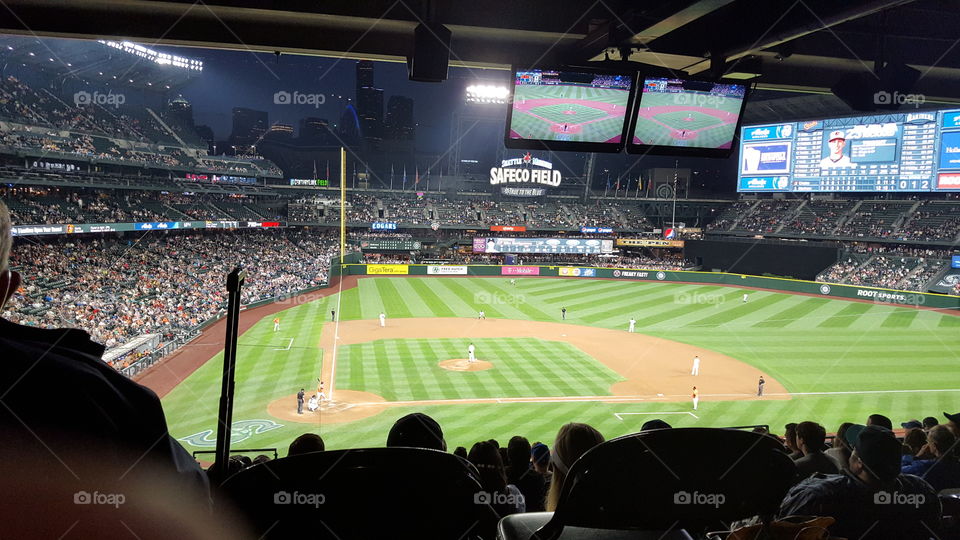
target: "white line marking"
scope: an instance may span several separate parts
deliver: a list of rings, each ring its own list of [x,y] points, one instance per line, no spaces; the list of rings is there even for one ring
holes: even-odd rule
[[[285,351],[290,350],[291,347],[293,342],[294,342],[294,338],[289,338],[289,340],[288,345],[284,348],[275,348],[272,350],[279,351]]]
[[[687,414],[695,418],[699,419],[699,417],[689,411],[681,411],[679,412],[636,412],[614,413],[614,416],[619,420],[623,421],[622,416],[631,415],[659,415],[682,414]]]

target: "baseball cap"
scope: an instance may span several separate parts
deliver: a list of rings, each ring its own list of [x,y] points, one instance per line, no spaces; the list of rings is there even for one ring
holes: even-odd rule
[[[923,428],[923,424],[918,420],[914,419],[907,422],[900,423],[902,428],[906,429]]]
[[[947,419],[956,424],[960,424],[960,413],[952,414],[951,414],[944,412],[944,415]]]
[[[868,426],[856,424],[849,427],[844,435],[845,440],[854,450],[869,472],[874,476],[883,481],[888,481],[897,477],[900,473],[900,465],[902,450],[902,446],[891,431],[881,426],[874,425]]]
[[[845,134],[842,130],[837,130],[832,132],[831,131],[828,141],[831,141],[837,139],[844,139],[845,141]]]
[[[922,424],[925,429],[928,429],[933,427],[939,425],[938,420],[934,417],[927,417],[923,419]]]
[[[654,419],[646,422],[641,426],[641,432],[658,429],[668,429],[673,427],[661,419]]]
[[[550,452],[548,446],[542,443],[535,443],[531,449],[531,455],[534,462],[541,465],[546,465],[550,459]]]
[[[446,446],[440,426],[434,419],[423,413],[412,413],[397,420],[388,434],[387,447],[414,447],[440,450],[445,452]]]

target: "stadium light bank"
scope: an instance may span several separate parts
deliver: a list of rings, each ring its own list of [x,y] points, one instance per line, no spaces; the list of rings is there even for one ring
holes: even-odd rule
[[[466,94],[465,101],[469,103],[477,103],[502,104],[506,103],[510,91],[507,87],[495,85],[481,85],[471,85],[466,87]]]

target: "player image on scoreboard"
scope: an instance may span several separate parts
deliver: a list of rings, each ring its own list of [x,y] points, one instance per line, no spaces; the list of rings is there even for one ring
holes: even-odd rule
[[[846,167],[854,167],[857,165],[852,163],[850,157],[845,153],[846,143],[847,143],[844,131],[838,130],[830,131],[827,144],[830,152],[822,158],[820,164],[821,168]]]

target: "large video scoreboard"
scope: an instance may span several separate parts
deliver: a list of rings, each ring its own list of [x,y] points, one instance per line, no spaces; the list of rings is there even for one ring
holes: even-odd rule
[[[744,126],[741,131],[738,182],[738,192],[895,192],[960,191],[960,110],[938,111],[919,111],[752,126]]]

